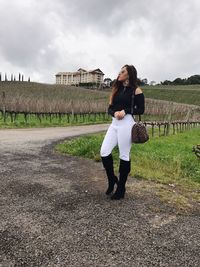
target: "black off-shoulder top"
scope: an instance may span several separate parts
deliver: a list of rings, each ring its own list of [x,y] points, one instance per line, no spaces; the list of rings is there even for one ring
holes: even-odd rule
[[[123,109],[124,109],[126,114],[131,114],[131,102],[133,90],[131,87],[126,86],[121,86],[115,95],[114,95],[112,104],[108,106],[108,114],[110,114],[113,118],[114,116],[115,111],[120,111]],[[140,94],[135,94],[133,104],[133,111],[132,115],[134,115],[143,114],[145,110],[145,98],[143,93],[138,93]]]

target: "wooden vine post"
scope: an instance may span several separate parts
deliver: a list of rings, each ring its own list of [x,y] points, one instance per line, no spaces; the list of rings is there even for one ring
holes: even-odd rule
[[[2,100],[3,108],[3,112],[4,124],[6,121],[6,110],[5,97],[5,91],[3,91]]]

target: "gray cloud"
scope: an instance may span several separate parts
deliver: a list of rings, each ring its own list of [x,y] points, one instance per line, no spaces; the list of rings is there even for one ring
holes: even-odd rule
[[[0,46],[1,72],[11,73],[21,71],[36,81],[49,82],[55,82],[54,74],[59,71],[72,71],[82,67],[88,69],[100,67],[107,77],[115,78],[121,66],[127,63],[135,65],[138,71],[139,77],[159,81],[166,79],[173,79],[177,77],[186,77],[198,73],[200,60],[197,56],[199,47],[200,25],[199,13],[200,9],[200,2],[196,0],[186,1],[170,0],[163,2],[156,0],[149,1],[145,0],[136,1],[128,0],[124,2],[117,0],[100,1],[86,0],[80,1],[76,0],[70,1],[59,0],[55,1],[23,0],[16,1],[12,0],[0,0]]]

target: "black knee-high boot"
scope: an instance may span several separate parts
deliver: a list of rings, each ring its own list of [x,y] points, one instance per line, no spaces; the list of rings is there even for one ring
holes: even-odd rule
[[[116,176],[115,176],[114,172],[113,163],[113,158],[111,152],[108,156],[102,157],[100,158],[102,158],[102,162],[104,167],[105,168],[108,180],[108,188],[105,193],[108,195],[108,194],[112,193],[112,192],[114,188],[115,182],[117,185],[118,181],[118,177]]]
[[[119,172],[119,180],[116,191],[115,192],[111,197],[111,199],[117,199],[124,198],[124,195],[126,190],[125,186],[127,179],[129,173],[131,169],[131,160],[127,161],[120,159]]]

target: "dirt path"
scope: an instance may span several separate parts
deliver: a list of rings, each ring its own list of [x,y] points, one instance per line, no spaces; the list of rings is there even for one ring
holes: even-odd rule
[[[108,124],[81,126],[34,129],[18,129],[0,130],[0,260],[0,266],[67,266],[88,266],[125,266],[142,267],[161,266],[173,267],[177,266],[184,267],[190,267],[200,266],[200,219],[199,214],[179,215],[173,209],[162,203],[159,199],[150,193],[146,194],[135,195],[131,189],[137,184],[137,180],[130,177],[127,183],[127,194],[124,200],[112,201],[104,194],[107,184],[105,173],[101,163],[75,157],[60,155],[54,151],[53,147],[58,142],[72,136],[107,130]]]

